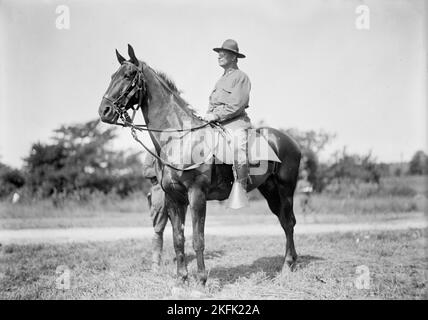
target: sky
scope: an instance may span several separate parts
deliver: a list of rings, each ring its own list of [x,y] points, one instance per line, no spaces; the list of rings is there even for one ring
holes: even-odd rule
[[[82,1],[0,0],[0,162],[19,168],[35,142],[49,143],[53,130],[64,124],[75,124],[95,119],[102,96],[107,88],[111,75],[119,66],[114,52],[116,48],[126,57],[128,42],[134,47],[137,57],[169,75],[183,92],[184,97],[201,115],[207,111],[209,93],[222,72],[212,48],[220,46],[226,38],[238,40],[240,49],[247,57],[239,60],[239,66],[250,78],[252,85],[248,113],[254,125],[262,121],[275,128],[296,128],[302,130],[324,130],[337,135],[322,156],[327,158],[331,153],[346,146],[349,152],[362,154],[371,151],[378,161],[391,162],[408,161],[417,150],[427,150],[427,5],[424,0],[314,0],[216,1],[170,0]],[[114,148],[139,150],[140,146],[133,140],[128,129],[120,129]],[[60,4],[68,7],[70,20],[69,29],[58,29],[56,22],[61,13],[55,11]],[[356,21],[361,15],[355,8],[365,4],[369,10],[369,29],[356,28]],[[143,141],[149,141],[148,136],[143,134]]]

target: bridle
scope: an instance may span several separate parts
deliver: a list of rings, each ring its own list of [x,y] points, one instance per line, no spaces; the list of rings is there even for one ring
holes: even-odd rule
[[[160,129],[150,128],[146,125],[141,124],[137,125],[133,123],[137,111],[142,108],[143,100],[147,93],[147,89],[146,82],[144,78],[143,68],[151,68],[147,65],[141,62],[137,66],[131,62],[127,61],[122,62],[131,66],[136,72],[132,80],[121,95],[117,98],[113,100],[104,95],[103,99],[109,102],[112,106],[114,112],[117,116],[112,124],[131,128],[131,134],[136,141],[144,147],[144,149],[163,164],[176,170],[190,170],[199,166],[200,164],[194,164],[185,168],[178,168],[161,158],[143,143],[138,137],[136,131],[163,132],[191,132],[208,126],[208,125],[224,130],[219,122],[206,122],[201,125],[192,128],[174,129]],[[177,99],[185,101],[177,93],[170,89],[163,79],[158,76],[156,72],[152,70],[154,75],[164,88],[177,98]],[[129,101],[136,95],[138,95],[138,101],[137,106],[132,105],[128,107]],[[132,108],[133,110],[132,118],[128,115],[127,110]],[[117,120],[122,119],[122,123]]]
[[[143,75],[142,66],[140,62],[138,67],[130,62],[126,61],[122,64],[128,64],[137,70],[132,80],[122,94],[117,98],[113,100],[104,95],[103,99],[111,103],[114,112],[124,123],[120,123],[116,120],[114,124],[116,125],[127,126],[127,122],[132,124],[135,113],[142,106],[142,100],[146,93],[146,86]],[[127,108],[129,101],[138,93],[138,102],[137,107],[132,106]],[[134,114],[132,120],[126,111],[131,108],[134,110]]]

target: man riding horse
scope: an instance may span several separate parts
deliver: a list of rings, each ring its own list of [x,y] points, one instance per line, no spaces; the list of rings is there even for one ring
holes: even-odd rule
[[[136,57],[133,47],[128,45],[129,60],[125,59],[116,49],[116,55],[120,66],[112,76],[107,90],[103,96],[98,111],[102,122],[130,127],[133,138],[148,151],[149,149],[138,137],[136,131],[148,131],[156,151],[153,155],[160,163],[159,183],[165,193],[165,200],[164,204],[173,228],[173,239],[176,256],[177,275],[181,281],[186,281],[188,274],[185,252],[185,242],[184,231],[186,211],[190,211],[193,232],[192,237],[193,248],[196,254],[197,276],[199,282],[204,285],[208,276],[205,266],[205,235],[206,203],[210,200],[226,200],[238,183],[231,185],[234,179],[233,171],[228,163],[206,162],[184,168],[177,168],[167,159],[160,157],[170,141],[162,139],[165,132],[180,132],[187,136],[191,132],[209,132],[209,122],[203,120],[193,111],[179,94],[177,88],[167,81],[164,76]],[[257,188],[266,199],[270,209],[277,217],[286,235],[284,269],[292,269],[296,262],[297,256],[294,244],[294,228],[296,221],[293,208],[294,194],[298,176],[301,153],[298,145],[294,139],[279,130],[267,127],[255,129],[255,133],[267,140],[268,145],[278,160],[267,157],[259,159],[266,169],[261,172],[251,172],[246,190],[250,191]],[[224,67],[225,73],[218,83],[210,98],[210,109],[207,116],[207,121],[223,121],[229,133],[241,138],[238,150],[245,151],[241,153],[241,158],[236,157],[235,168],[238,172],[238,178],[245,184],[248,168],[246,158],[246,137],[238,132],[250,128],[249,120],[244,110],[247,105],[250,85],[248,78],[236,66],[237,58],[242,57],[235,42],[228,40],[219,49],[219,64]],[[133,123],[136,110],[141,110],[146,125],[137,125]],[[127,116],[127,111],[133,109],[133,117]],[[191,123],[191,128],[184,128],[183,123]],[[218,127],[216,123],[212,123],[213,127]]]
[[[246,194],[248,175],[249,173],[247,155],[248,134],[247,131],[251,126],[250,120],[245,110],[248,106],[251,87],[250,81],[247,75],[237,67],[238,58],[245,58],[245,55],[239,52],[238,44],[235,40],[229,39],[224,42],[220,48],[212,49],[218,53],[218,64],[225,70],[222,76],[217,82],[209,98],[209,108],[205,120],[210,121],[216,121],[222,124],[232,141],[234,153],[233,157],[234,161],[234,167],[236,187],[242,189],[237,192],[244,197],[234,208],[242,207],[248,204],[248,199]],[[231,200],[235,191],[232,191],[230,198]]]

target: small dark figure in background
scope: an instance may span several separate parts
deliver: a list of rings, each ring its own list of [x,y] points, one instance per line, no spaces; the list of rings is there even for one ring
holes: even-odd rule
[[[159,169],[156,159],[148,153],[144,161],[144,176],[148,179],[150,179],[151,185],[150,191],[147,195],[148,202],[150,210],[150,216],[153,224],[154,232],[152,240],[152,271],[158,271],[160,267],[163,247],[163,235],[168,219],[168,213],[164,206],[165,200],[165,194],[159,183],[158,177]]]
[[[311,210],[310,205],[310,198],[313,191],[313,189],[312,185],[308,180],[308,174],[306,170],[302,170],[302,178],[298,183],[298,192],[302,195],[301,198],[300,202],[302,210],[305,215],[308,210]]]
[[[300,194],[301,195],[300,200],[300,205],[302,209],[302,211],[304,215],[305,216],[308,211],[311,211],[310,199],[313,191],[313,187],[311,182],[309,180],[309,172],[307,167],[307,163],[308,159],[305,155],[302,159],[302,169],[300,173],[300,178],[298,182],[296,187],[298,194]]]

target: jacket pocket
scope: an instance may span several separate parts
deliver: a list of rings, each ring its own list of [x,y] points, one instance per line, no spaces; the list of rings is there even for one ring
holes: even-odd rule
[[[220,95],[223,102],[226,102],[229,98],[232,92],[233,91],[227,88],[221,88]]]

